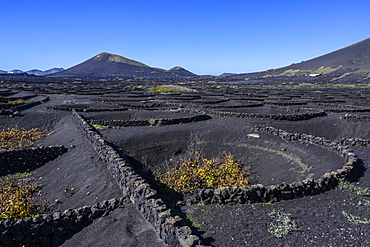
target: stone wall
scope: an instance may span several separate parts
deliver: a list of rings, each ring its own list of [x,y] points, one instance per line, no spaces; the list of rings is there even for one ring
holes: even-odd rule
[[[97,112],[122,111],[126,111],[129,109],[127,108],[99,108],[101,109],[95,108],[80,108],[82,107],[76,108],[72,107],[56,106],[49,106],[46,108],[53,110],[68,111],[72,111],[74,110],[78,112]]]
[[[124,203],[124,198],[119,198],[117,199],[112,199],[95,204],[91,206],[86,206],[75,209],[68,209],[61,213],[45,214],[35,216],[37,217],[15,220],[11,217],[0,223],[0,246],[43,246],[47,247],[52,246],[59,246],[76,233],[80,231],[85,227],[92,223],[96,219],[106,215]]]
[[[15,103],[0,103],[0,115],[11,115],[15,112],[18,112],[26,110],[43,103],[47,102],[49,99],[49,97],[44,97],[43,99],[36,101],[31,102]]]
[[[60,155],[66,152],[68,149],[61,146],[50,146],[48,147],[34,147],[22,149],[7,151],[0,152],[0,176],[5,175],[10,173],[21,172],[32,170],[43,165],[48,162],[54,159]]]
[[[229,117],[250,118],[267,118],[276,120],[280,120],[297,121],[310,119],[315,117],[326,116],[325,112],[321,111],[311,112],[302,113],[288,114],[273,114],[253,113],[248,113],[228,112],[214,111],[210,111],[211,114],[223,117]]]
[[[319,180],[310,179],[306,179],[288,184],[284,183],[276,185],[266,186],[259,184],[248,187],[241,188],[237,187],[228,187],[224,189],[205,189],[198,192],[185,202],[189,204],[197,203],[224,204],[252,203],[261,202],[275,202],[281,200],[285,200],[307,195],[318,194],[333,188],[338,184],[339,179],[345,179],[351,175],[358,162],[356,154],[344,143],[337,141],[331,141],[321,137],[316,137],[311,135],[296,133],[289,133],[283,130],[270,127],[256,126],[254,131],[268,133],[279,137],[287,141],[298,141],[303,143],[317,145],[332,151],[344,158],[345,163],[342,168],[330,173],[325,173]]]
[[[96,119],[97,120],[90,119],[86,121],[91,124],[97,124],[105,126],[116,127],[142,126],[155,126],[168,125],[179,124],[195,122],[208,120],[212,118],[211,117],[207,115],[203,114],[205,115],[197,115],[192,117],[182,118],[169,118],[163,119],[141,120],[130,121],[120,120],[112,120]]]
[[[136,207],[143,215],[154,227],[159,236],[170,246],[196,246],[200,241],[198,237],[192,233],[190,227],[182,225],[182,218],[174,213],[157,195],[157,191],[150,186],[139,174],[135,172],[134,168],[127,162],[125,158],[120,156],[114,148],[103,139],[79,114],[73,111],[73,115],[85,132],[86,138],[90,141],[102,160],[106,162],[108,169],[116,180],[122,191],[124,196],[127,196]]]
[[[370,115],[365,115],[349,114],[345,114],[343,118],[346,119],[353,119],[366,120],[370,120]]]
[[[366,139],[356,138],[342,138],[341,141],[342,144],[347,145],[358,147],[370,147],[370,140]]]

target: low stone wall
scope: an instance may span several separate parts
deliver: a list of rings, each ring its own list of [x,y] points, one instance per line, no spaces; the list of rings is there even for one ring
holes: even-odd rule
[[[245,108],[260,107],[264,106],[264,104],[257,102],[256,104],[255,102],[245,103],[243,102],[242,104],[238,105],[206,105],[201,107],[204,108],[232,108],[230,109],[239,108]]]
[[[319,106],[329,107],[328,108],[324,110],[326,111],[339,113],[342,112],[370,112],[370,108],[369,107],[357,106],[347,105],[329,104],[318,103]]]
[[[95,204],[91,206],[86,206],[75,209],[68,209],[61,213],[45,214],[37,215],[36,217],[16,220],[12,217],[0,222],[0,246],[59,246],[76,233],[80,231],[85,227],[92,223],[96,219],[106,215],[124,203],[124,198],[119,198],[117,199],[112,199]]]
[[[103,108],[99,109],[95,108],[75,108],[71,107],[55,106],[51,106],[53,107],[48,106],[47,108],[52,110],[69,111],[73,111],[73,110],[77,112],[98,112],[115,111],[126,111],[129,109],[127,108]]]
[[[366,120],[370,120],[370,115],[365,115],[349,114],[345,114],[343,118],[346,119],[353,119]]]
[[[24,104],[25,105],[16,106],[13,108],[12,108],[14,112],[17,111],[23,111],[29,109],[33,107],[41,104],[46,102],[50,100],[50,98],[49,97],[45,97],[45,98],[41,100],[28,103]]]
[[[211,117],[207,115],[203,114],[205,115],[197,115],[192,117],[184,118],[169,118],[163,119],[141,120],[132,121],[118,120],[109,120],[99,119],[93,120],[95,119],[89,119],[87,120],[89,124],[97,124],[105,126],[116,127],[120,127],[141,126],[153,126],[170,125],[188,123],[201,121],[205,121],[211,119]]]
[[[330,173],[325,173],[319,180],[310,179],[306,179],[288,184],[284,183],[276,185],[266,186],[260,184],[242,188],[234,187],[228,187],[224,189],[205,189],[198,192],[185,202],[191,204],[195,203],[226,204],[251,203],[262,202],[273,202],[290,199],[306,195],[311,195],[321,193],[335,187],[340,179],[344,179],[352,174],[358,161],[356,154],[343,143],[336,141],[331,141],[321,137],[316,137],[311,135],[295,133],[289,133],[283,130],[270,127],[255,126],[255,131],[269,133],[279,137],[287,141],[298,141],[303,143],[317,145],[335,152],[345,159],[345,163],[342,168]]]
[[[7,103],[9,101],[13,101],[21,99],[22,100],[27,100],[36,96],[37,95],[25,95],[27,96],[15,97],[10,96],[8,97],[0,97],[0,102]]]
[[[49,99],[49,97],[45,97],[44,99],[37,101],[26,103],[28,102],[20,103],[0,103],[0,115],[10,115],[18,111],[18,112],[26,110],[43,103],[47,102]]]
[[[159,236],[170,246],[196,246],[200,241],[198,237],[192,234],[190,227],[186,226],[182,226],[182,218],[174,214],[166,204],[157,195],[157,191],[150,186],[134,169],[128,162],[115,151],[113,147],[106,142],[79,114],[73,111],[73,115],[84,131],[86,138],[90,141],[102,160],[106,162],[108,169],[116,180],[122,191],[124,196],[128,196],[133,204],[154,227]]]
[[[60,155],[66,152],[68,149],[62,146],[50,146],[48,147],[34,147],[22,149],[7,151],[0,152],[0,176],[5,175],[11,173],[28,171],[37,168],[54,159]]]
[[[179,105],[177,104],[168,103],[164,102],[149,102],[147,103],[134,104],[124,103],[115,103],[114,105],[121,107],[126,107],[130,109],[145,110],[152,110],[157,111],[155,110],[170,109],[175,109],[179,108]]]
[[[279,101],[275,102],[265,102],[266,104],[280,106],[285,106],[300,105],[305,105],[308,103],[306,102],[290,101]]]
[[[347,145],[358,147],[370,147],[370,140],[366,139],[356,138],[342,138],[341,141],[342,144]]]
[[[313,112],[302,113],[288,114],[273,114],[253,113],[248,113],[228,112],[215,111],[211,111],[208,113],[215,115],[223,117],[229,117],[250,118],[267,118],[277,120],[281,120],[296,121],[305,120],[326,115],[325,112],[321,111]]]

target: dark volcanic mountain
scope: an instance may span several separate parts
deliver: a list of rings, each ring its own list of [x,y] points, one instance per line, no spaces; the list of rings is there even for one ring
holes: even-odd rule
[[[330,53],[310,60],[288,66],[285,68],[296,69],[315,69],[323,66],[326,67],[333,67],[331,68],[342,66],[342,68],[356,69],[370,71],[370,38],[360,42]]]
[[[164,78],[168,79],[175,78],[183,78],[196,77],[198,76],[180,67],[176,67],[170,70],[165,70],[151,67],[140,62],[126,58],[121,56],[108,53],[102,53],[86,61],[68,69],[67,70],[50,75],[54,77],[71,77],[94,78],[114,77],[131,78]]]
[[[293,77],[310,76],[315,77],[321,75],[326,75],[331,80],[336,80],[336,78],[348,78],[352,77],[356,80],[361,80],[360,72],[370,72],[370,38],[360,42],[313,59],[299,63],[294,63],[291,65],[286,67],[253,73],[239,74],[231,77],[235,79],[260,78],[287,77]]]
[[[173,68],[168,71],[169,72],[173,74],[178,76],[189,77],[193,77],[196,75],[191,72],[179,66]]]

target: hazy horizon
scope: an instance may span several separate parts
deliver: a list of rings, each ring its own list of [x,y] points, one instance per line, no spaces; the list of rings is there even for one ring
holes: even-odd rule
[[[238,0],[227,3],[223,1],[145,1],[105,1],[101,3],[94,1],[63,1],[62,5],[52,1],[32,1],[2,2],[2,33],[0,53],[0,70],[20,69],[26,71],[33,69],[47,70],[55,67],[67,69],[84,61],[102,52],[107,52],[123,56],[158,68],[169,69],[175,66],[181,66],[197,74],[247,73],[282,67],[317,57],[369,38],[366,32],[370,17],[367,12],[370,6],[369,1],[314,1],[306,2],[286,1],[282,4],[275,1],[252,2]]]

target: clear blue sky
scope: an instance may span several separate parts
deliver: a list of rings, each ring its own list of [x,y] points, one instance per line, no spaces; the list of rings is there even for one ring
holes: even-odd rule
[[[109,52],[142,62],[150,66],[168,69],[178,65],[198,74],[209,74],[218,75],[224,72],[252,72],[285,66],[292,63],[310,59],[352,44],[370,37],[370,0],[333,1],[329,0],[294,1],[218,0],[178,0],[174,1],[160,0],[143,1],[139,0],[103,1],[86,0],[58,1],[15,1],[5,0],[0,3],[1,14],[0,19],[0,70],[20,69],[25,71],[36,68],[44,70],[54,67],[69,68],[102,52]]]

